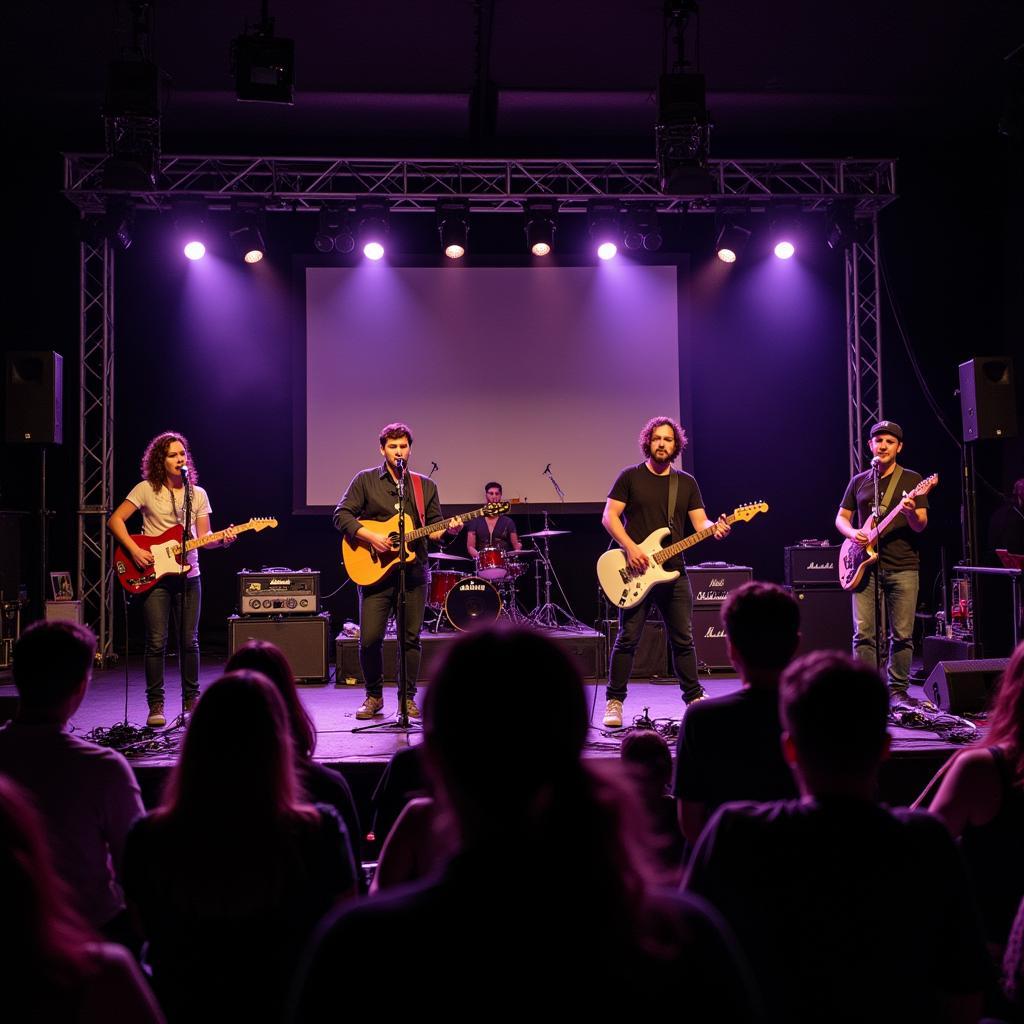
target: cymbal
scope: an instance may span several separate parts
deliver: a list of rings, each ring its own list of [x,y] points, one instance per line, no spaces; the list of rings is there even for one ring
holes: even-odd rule
[[[451,561],[470,561],[472,560],[464,556],[460,556],[443,552],[429,552],[428,557],[432,559]]]
[[[525,548],[518,550],[510,550],[506,552],[506,557],[516,558],[519,557],[536,557],[540,555],[540,552],[535,549],[529,549]]]
[[[549,529],[521,535],[526,538],[544,538],[568,534],[572,531],[564,530],[554,530]]]

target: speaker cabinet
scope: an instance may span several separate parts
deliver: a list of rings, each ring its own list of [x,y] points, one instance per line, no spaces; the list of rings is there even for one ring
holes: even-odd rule
[[[974,643],[938,635],[924,636],[922,644],[922,669],[926,679],[939,662],[950,662],[961,661],[975,658],[978,652]]]
[[[80,625],[84,624],[83,602],[79,599],[69,601],[45,601],[45,621],[57,621],[72,622]]]
[[[635,654],[631,674],[631,679],[656,678],[666,678],[671,674],[669,664],[667,638],[664,623],[659,619],[648,619],[645,623]],[[607,634],[613,646],[618,632],[618,620],[611,620]],[[611,650],[607,654],[610,661]]]
[[[284,619],[232,616],[228,617],[228,632],[229,650],[232,654],[249,640],[259,640],[272,642],[281,649],[288,660],[296,679],[324,681],[328,677],[327,645],[329,628],[329,616],[325,613],[320,615],[307,617],[293,616]]]
[[[982,712],[988,707],[1000,676],[1008,664],[1007,658],[939,662],[930,673],[924,685],[925,696],[942,710],[957,714]]]
[[[8,443],[40,443],[61,444],[63,440],[62,399],[62,357],[55,352],[23,352],[7,352],[5,371],[5,438]]]
[[[971,441],[1016,436],[1017,428],[1013,366],[1012,360],[1006,357],[983,357],[979,356],[959,365],[960,397],[964,441]]]
[[[721,621],[721,607],[694,607],[692,615],[692,631],[698,664],[701,669],[721,670],[732,668],[727,649],[724,626]]]
[[[852,599],[849,593],[841,589],[832,590],[797,588],[787,588],[799,605],[801,638],[797,654],[820,650],[833,650],[850,651],[852,646]]]

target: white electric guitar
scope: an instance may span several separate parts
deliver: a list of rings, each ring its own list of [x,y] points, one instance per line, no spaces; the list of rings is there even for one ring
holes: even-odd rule
[[[678,579],[680,570],[665,570],[662,566],[669,559],[713,535],[714,527],[708,527],[666,547],[662,546],[670,535],[669,527],[653,531],[639,546],[649,558],[647,570],[634,570],[629,564],[624,551],[620,548],[610,549],[601,555],[596,565],[599,583],[610,601],[619,608],[628,609],[641,602],[652,586]],[[769,505],[763,501],[740,506],[725,519],[728,524],[749,520],[759,513],[768,511]]]

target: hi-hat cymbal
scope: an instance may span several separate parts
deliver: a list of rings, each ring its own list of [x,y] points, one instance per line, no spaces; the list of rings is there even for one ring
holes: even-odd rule
[[[572,531],[564,530],[554,530],[549,529],[521,535],[526,538],[544,538],[568,534]]]
[[[460,556],[443,552],[429,552],[427,557],[434,559],[452,561],[469,561],[472,560],[464,556]]]

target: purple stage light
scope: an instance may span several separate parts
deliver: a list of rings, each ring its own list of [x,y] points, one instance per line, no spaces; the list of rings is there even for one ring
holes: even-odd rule
[[[614,258],[617,253],[617,246],[614,242],[606,241],[598,245],[597,254],[599,258],[606,261]]]
[[[185,244],[183,250],[184,254],[189,260],[194,261],[200,260],[204,257],[206,250],[204,243],[198,240],[191,240]]]
[[[364,255],[370,260],[377,261],[383,258],[384,254],[384,247],[379,241],[370,241],[365,244],[363,248]]]
[[[264,252],[256,247],[246,252],[243,257],[244,261],[248,264],[254,264],[260,262],[264,257]]]
[[[717,256],[720,261],[730,264],[736,262],[737,257],[735,252],[731,249],[722,247],[717,250]]]
[[[791,241],[785,240],[780,240],[774,247],[774,253],[776,257],[782,260],[788,260],[795,254],[795,246]]]

